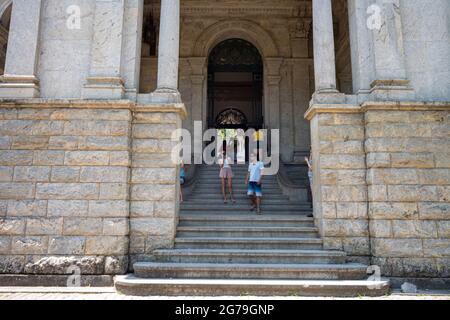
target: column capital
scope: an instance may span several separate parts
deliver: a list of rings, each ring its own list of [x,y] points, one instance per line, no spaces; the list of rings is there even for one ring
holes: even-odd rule
[[[194,85],[202,85],[204,81],[205,77],[206,76],[200,75],[192,75],[190,76],[191,82]]]
[[[193,74],[198,75],[203,75],[204,71],[204,67],[206,66],[207,58],[208,57],[191,57],[187,59]]]
[[[281,76],[268,75],[267,78],[267,82],[269,86],[278,86],[281,80]]]
[[[279,76],[281,66],[284,60],[283,58],[274,57],[270,58],[270,57],[265,59],[267,71],[267,74],[271,76]]]

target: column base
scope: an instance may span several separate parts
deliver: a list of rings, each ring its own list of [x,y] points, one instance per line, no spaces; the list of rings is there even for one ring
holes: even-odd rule
[[[343,104],[346,102],[346,98],[344,93],[342,93],[335,89],[323,89],[318,91],[317,91],[313,94],[312,99],[310,105],[316,104]]]
[[[168,103],[182,103],[181,96],[178,90],[169,89],[165,89],[161,88],[156,90],[148,95],[149,103],[161,103],[165,104]]]
[[[5,75],[0,78],[0,98],[36,98],[40,96],[39,80],[34,76],[21,76],[9,75]]]
[[[93,100],[102,99],[120,100],[124,98],[125,90],[122,79],[118,77],[89,77],[85,85],[82,90],[82,98],[85,99],[95,99]]]
[[[394,79],[392,80],[376,80],[372,82],[369,96],[371,100],[376,101],[410,101],[415,100],[415,93],[413,89],[409,84],[409,80],[401,79]]]

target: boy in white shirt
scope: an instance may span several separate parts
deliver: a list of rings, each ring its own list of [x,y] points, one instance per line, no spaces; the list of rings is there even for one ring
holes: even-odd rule
[[[250,157],[250,162],[247,175],[245,181],[246,185],[248,185],[248,195],[251,199],[252,205],[251,211],[257,209],[257,214],[261,214],[261,207],[260,209],[262,194],[262,188],[261,188],[264,165],[262,161],[258,161],[256,156],[253,152]]]

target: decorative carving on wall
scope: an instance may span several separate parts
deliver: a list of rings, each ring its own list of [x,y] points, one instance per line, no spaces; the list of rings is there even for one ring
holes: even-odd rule
[[[300,19],[296,19],[295,23],[292,24],[290,30],[290,35],[291,39],[299,38],[304,39],[308,39],[310,33],[312,28],[312,20],[310,19],[298,18]]]
[[[262,59],[257,49],[250,43],[241,39],[230,39],[217,45],[211,53],[209,60],[209,65],[215,68],[226,68],[227,70],[240,69],[256,69],[260,70],[262,67]]]
[[[258,24],[252,21],[236,19],[228,19],[217,22],[205,29],[195,42],[192,54],[190,55],[198,57],[209,55],[209,50],[222,41],[232,38],[239,38],[247,40],[257,47],[263,57],[275,57],[280,55],[276,44],[271,35],[263,28]]]
[[[247,123],[247,119],[244,113],[241,112],[241,111],[234,108],[229,108],[219,113],[216,119],[216,124],[217,126],[226,125],[246,125]]]
[[[252,0],[246,1],[239,1],[239,6],[237,7],[235,2],[217,1],[211,4],[209,0],[201,1],[188,1],[186,0],[181,2],[181,16],[231,16],[235,17],[254,16],[262,16],[266,15],[275,16],[285,16],[308,17],[312,17],[312,5],[310,1],[297,1],[295,0],[279,2],[270,0],[260,1],[257,2]],[[160,7],[159,1],[148,1],[145,5],[154,7],[158,16]]]

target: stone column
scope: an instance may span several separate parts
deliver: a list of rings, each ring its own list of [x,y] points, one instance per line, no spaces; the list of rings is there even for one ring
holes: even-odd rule
[[[82,97],[86,99],[121,99],[124,95],[124,84],[121,73],[122,46],[124,18],[124,0],[113,0],[103,1],[97,0],[95,7],[94,33],[91,54],[91,62],[89,75],[86,83],[83,89]]]
[[[281,58],[267,58],[266,61],[267,77],[266,75],[267,89],[267,93],[265,111],[265,124],[271,129],[280,129],[280,84],[281,78],[280,73],[280,69],[283,59]]]
[[[293,59],[293,93],[294,115],[294,119],[295,133],[294,138],[295,144],[294,157],[294,161],[304,162],[303,158],[309,154],[310,140],[310,127],[309,122],[304,118],[304,114],[308,108],[310,97],[310,74],[309,67],[312,62],[311,62],[306,59]]]
[[[376,22],[372,28],[375,63],[375,80],[371,83],[372,91],[372,97],[376,100],[409,100],[414,99],[415,95],[409,84],[406,74],[405,61],[403,43],[402,23],[400,12],[400,4],[399,0],[393,0],[388,2],[381,0],[375,0],[372,6],[374,14],[380,13],[380,22],[377,26]]]
[[[370,0],[348,0],[349,29],[352,66],[352,76],[354,92],[358,94],[367,94],[370,90],[371,84],[375,73],[374,64],[374,51],[372,38],[372,34],[367,25],[367,8],[368,10]]]
[[[125,97],[128,99],[135,100],[139,91],[140,70],[141,62],[141,54],[142,36],[143,24],[144,4],[144,0],[127,0],[125,3],[125,16],[124,21],[123,36],[122,69],[121,74],[125,84]]]
[[[313,59],[309,59],[308,40],[311,31],[312,19],[301,18],[297,18],[292,21],[290,36],[291,38],[291,44],[292,58],[290,62],[292,66],[292,96],[293,110],[294,146],[294,161],[304,162],[303,157],[309,154],[310,137],[309,122],[303,116],[308,108],[311,96],[310,91],[310,63]]]
[[[42,4],[42,0],[14,0],[11,20],[5,69],[4,74],[1,79],[0,90],[0,98],[33,98],[39,96],[39,81],[36,75],[36,68],[38,63],[39,49],[39,43],[40,21]]]
[[[315,83],[316,91],[313,97],[313,100],[318,103],[343,102],[344,96],[337,91],[336,86],[335,52],[334,39],[333,24],[331,0],[313,0],[313,33],[314,53]]]
[[[165,103],[175,103],[180,102],[180,95],[178,89],[179,47],[180,29],[180,0],[161,0],[160,29],[158,56],[158,69],[157,88],[155,92],[153,92],[151,98],[152,102]]]
[[[191,74],[190,78],[191,82],[191,119],[192,123],[191,127],[194,133],[199,136],[194,137],[197,139],[202,139],[203,133],[206,128],[206,112],[204,112],[204,98],[205,78],[204,72],[207,59],[206,57],[193,57],[189,58],[189,62],[191,70]],[[195,144],[194,147],[194,157],[195,163],[201,163],[202,159],[203,148],[203,144]],[[195,121],[201,121],[202,125],[197,127],[201,129],[200,133],[195,131]]]
[[[191,76],[192,108],[192,121],[203,121],[203,100],[204,82],[205,78],[204,71],[207,59],[206,57],[193,57],[189,58],[189,62],[192,72]],[[206,123],[203,124],[206,125]]]

